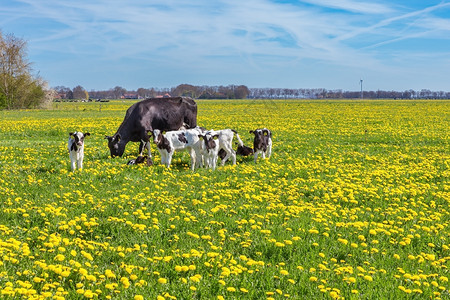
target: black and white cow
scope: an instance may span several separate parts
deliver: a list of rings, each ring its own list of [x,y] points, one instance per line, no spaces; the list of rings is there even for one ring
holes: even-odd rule
[[[256,164],[256,162],[259,154],[262,154],[261,155],[264,160],[267,156],[267,158],[270,158],[272,150],[272,134],[270,130],[266,128],[261,128],[263,129],[256,129],[249,132],[255,134],[254,141],[254,160]]]
[[[80,170],[83,168],[84,150],[84,140],[86,136],[90,136],[89,132],[85,133],[79,132],[72,132],[74,133],[69,133],[68,148],[71,162],[71,168],[74,172],[77,167],[77,165]]]
[[[140,142],[139,151],[139,156],[143,155],[144,148],[148,148],[148,155],[151,161],[151,150],[148,133],[156,129],[163,131],[177,130],[185,123],[189,128],[193,128],[197,126],[197,105],[193,99],[186,97],[176,97],[172,98],[151,98],[143,100],[132,105],[127,111],[123,121],[114,135],[105,137],[108,141],[108,146],[110,150],[111,157],[122,156],[128,142]]]

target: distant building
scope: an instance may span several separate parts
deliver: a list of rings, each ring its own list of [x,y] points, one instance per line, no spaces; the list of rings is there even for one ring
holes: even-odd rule
[[[122,96],[121,95],[121,99],[138,99],[138,94],[132,93],[127,93]]]
[[[156,98],[169,98],[172,96],[168,93],[167,93],[163,95],[157,95]]]

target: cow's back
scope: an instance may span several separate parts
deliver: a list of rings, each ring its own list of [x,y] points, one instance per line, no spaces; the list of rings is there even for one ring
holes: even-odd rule
[[[165,131],[174,130],[178,130],[187,119],[189,119],[188,124],[194,128],[196,125],[197,106],[194,100],[190,98],[180,97],[173,97],[171,98],[152,98],[146,99],[135,104],[135,106],[129,116],[134,124],[134,127],[140,127],[148,130],[159,129]],[[193,123],[191,119],[195,120]]]

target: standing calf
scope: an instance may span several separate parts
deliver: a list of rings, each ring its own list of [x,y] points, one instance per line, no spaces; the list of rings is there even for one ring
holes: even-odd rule
[[[83,168],[84,150],[84,138],[87,136],[91,136],[89,132],[85,133],[79,132],[72,132],[74,133],[69,133],[68,148],[71,162],[71,167],[72,171],[75,171],[76,167],[81,170]]]
[[[173,131],[169,131],[163,134],[160,130],[157,129],[153,130],[154,140],[161,155],[161,163],[166,165],[166,167],[169,167],[171,163],[173,155],[175,151],[187,150],[189,152],[191,159],[191,169],[194,170],[195,166],[199,164],[201,159],[200,155],[200,140],[198,136],[200,133],[200,131],[196,129],[181,130]]]
[[[255,163],[256,163],[258,155],[261,154],[262,158],[270,158],[272,150],[272,135],[271,131],[266,128],[262,128],[264,129],[256,129],[249,132],[255,134],[254,141],[254,159]]]
[[[198,135],[201,140],[201,153],[205,164],[207,168],[209,167],[215,170],[217,163],[219,151],[219,145],[220,145],[218,140],[219,136],[217,133],[213,134],[212,133],[208,131],[208,132],[201,134]]]
[[[212,135],[218,135],[219,151],[219,156],[222,160],[221,163],[222,167],[231,156],[233,165],[237,164],[236,163],[236,151],[233,150],[232,146],[232,142],[235,134],[237,139],[240,146],[244,145],[236,130],[230,129],[217,130],[217,131],[213,130],[207,131]]]

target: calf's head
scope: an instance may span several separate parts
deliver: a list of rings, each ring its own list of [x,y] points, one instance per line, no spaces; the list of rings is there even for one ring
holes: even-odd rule
[[[72,145],[72,149],[70,150],[75,150],[82,146],[83,146],[85,137],[87,136],[91,136],[89,132],[84,133],[80,132],[71,132],[73,133],[69,133],[69,135],[74,141]]]
[[[125,150],[125,147],[126,143],[121,143],[121,139],[122,141],[120,134],[117,134],[113,136],[105,136],[105,140],[106,138],[108,141],[108,146],[110,150],[111,157],[119,156],[120,157],[122,156]]]
[[[216,147],[217,140],[219,136],[218,134],[205,133],[207,134],[199,135],[198,135],[200,139],[203,139],[206,151],[217,148]]]
[[[250,133],[252,133],[255,135],[254,140],[254,150],[266,150],[269,142],[269,138],[270,140],[272,135],[271,131],[266,128],[262,128],[264,129],[258,129],[250,131]]]

